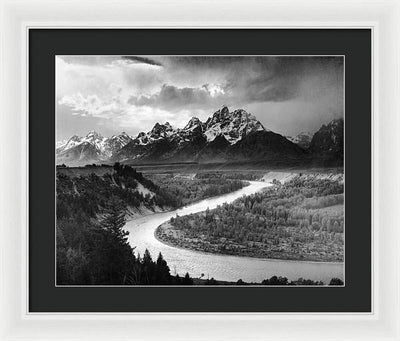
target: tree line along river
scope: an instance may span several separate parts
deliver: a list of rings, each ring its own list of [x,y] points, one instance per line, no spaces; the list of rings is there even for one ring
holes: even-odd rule
[[[250,181],[250,185],[231,193],[211,198],[171,211],[151,214],[146,216],[136,218],[127,222],[125,228],[129,233],[128,241],[135,248],[135,252],[143,255],[145,248],[149,250],[154,259],[160,251],[168,264],[172,275],[178,274],[182,277],[187,271],[193,278],[200,277],[203,273],[205,278],[214,278],[218,280],[235,282],[240,279],[246,282],[260,282],[275,275],[286,277],[290,280],[296,280],[300,278],[322,281],[327,284],[334,277],[343,279],[344,263],[333,263],[302,261],[265,259],[250,257],[234,256],[208,253],[179,248],[167,245],[157,240],[154,234],[158,226],[177,215],[181,216],[204,211],[208,208],[212,209],[224,203],[229,203],[244,195],[250,195],[272,185],[266,182]]]

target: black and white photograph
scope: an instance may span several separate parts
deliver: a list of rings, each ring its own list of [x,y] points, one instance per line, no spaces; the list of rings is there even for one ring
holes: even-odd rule
[[[56,55],[56,156],[56,239],[56,286],[286,286],[319,286],[344,286],[345,248],[344,112],[345,58],[340,55],[256,55],[137,55]]]

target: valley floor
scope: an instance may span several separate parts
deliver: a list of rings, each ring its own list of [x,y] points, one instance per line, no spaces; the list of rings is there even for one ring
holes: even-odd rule
[[[343,177],[339,174],[299,174],[284,172],[269,172],[263,176],[261,180],[275,183],[274,188],[252,196],[248,198],[244,197],[229,205],[224,205],[213,210],[182,217],[172,218],[158,227],[155,232],[155,236],[158,240],[171,246],[198,251],[220,254],[284,260],[298,260],[324,262],[343,262],[344,234],[343,207]]]
[[[112,245],[113,250],[140,268],[150,261],[146,255],[147,249],[154,258],[161,252],[168,264],[171,276],[187,273],[200,284],[213,284],[215,280],[205,280],[202,274],[208,274],[233,285],[239,278],[251,283],[257,283],[270,276],[283,276],[295,281],[300,277],[321,280],[326,284],[334,277],[342,278],[340,268],[336,269],[336,263],[326,264],[332,271],[319,264],[324,269],[318,269],[312,264],[301,262],[294,267],[283,260],[290,260],[339,262],[343,261],[343,199],[343,175],[340,169],[332,170],[307,169],[294,171],[290,169],[232,169],[210,168],[199,170],[181,168],[176,172],[164,165],[140,173],[128,166],[57,167],[57,283],[70,284],[122,283],[127,284],[156,284],[159,279],[137,278],[137,273],[128,267],[123,269],[131,274],[128,279],[119,277],[122,270],[108,278],[104,277],[113,266],[99,241],[106,240],[108,219],[115,218],[121,228],[123,219],[128,222],[121,232],[120,245]],[[148,230],[154,242],[150,245],[146,242],[142,243],[138,231],[141,227],[138,221],[151,225]],[[233,257],[231,266],[227,267],[225,255],[248,256],[255,258]],[[269,272],[265,272],[265,259],[255,260],[259,258],[281,259],[268,265]],[[222,257],[217,269],[209,262],[209,258]],[[268,183],[274,183],[273,190],[268,197],[264,195]],[[286,183],[295,182],[298,177],[302,181],[288,191]],[[191,214],[182,215],[194,206],[202,206]],[[131,259],[133,250],[144,256]],[[203,251],[201,262],[194,251]],[[171,284],[184,283],[171,277]],[[129,248],[124,236],[129,231]],[[246,190],[253,186],[259,186],[256,191]],[[211,202],[219,202],[207,210]],[[226,204],[226,197],[235,197]]]

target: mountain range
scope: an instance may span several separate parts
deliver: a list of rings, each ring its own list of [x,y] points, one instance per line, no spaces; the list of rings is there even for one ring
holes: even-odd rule
[[[71,166],[78,166],[90,163],[99,163],[122,162],[135,164],[144,163],[197,162],[203,163],[212,162],[228,162],[261,161],[272,164],[288,164],[311,163],[317,160],[334,165],[343,165],[343,119],[335,120],[321,127],[313,136],[309,133],[302,133],[294,137],[285,137],[265,128],[254,116],[241,108],[230,112],[227,106],[223,106],[204,122],[195,117],[191,118],[183,129],[175,129],[167,122],[163,124],[156,123],[149,132],[141,132],[135,137],[123,133],[107,138],[93,131],[89,132],[85,137],[79,137],[75,135],[66,141],[57,144],[56,150],[57,158],[57,164],[65,164]]]

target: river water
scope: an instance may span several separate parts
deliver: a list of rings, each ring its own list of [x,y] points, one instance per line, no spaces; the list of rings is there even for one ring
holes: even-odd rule
[[[343,280],[343,263],[328,263],[301,261],[292,261],[263,259],[251,257],[244,257],[206,253],[169,246],[155,239],[154,233],[157,227],[177,215],[181,216],[215,208],[224,203],[229,203],[244,195],[252,194],[272,184],[267,183],[251,181],[250,185],[231,193],[204,200],[170,212],[156,213],[134,219],[126,223],[125,229],[130,232],[128,239],[131,246],[142,255],[147,247],[154,260],[160,251],[168,264],[173,275],[177,273],[181,276],[188,272],[193,278],[200,277],[202,273],[206,277],[227,281],[236,281],[240,279],[246,282],[259,282],[274,275],[286,277],[291,280],[296,280],[301,277],[305,279],[320,280],[327,284],[333,276]]]

